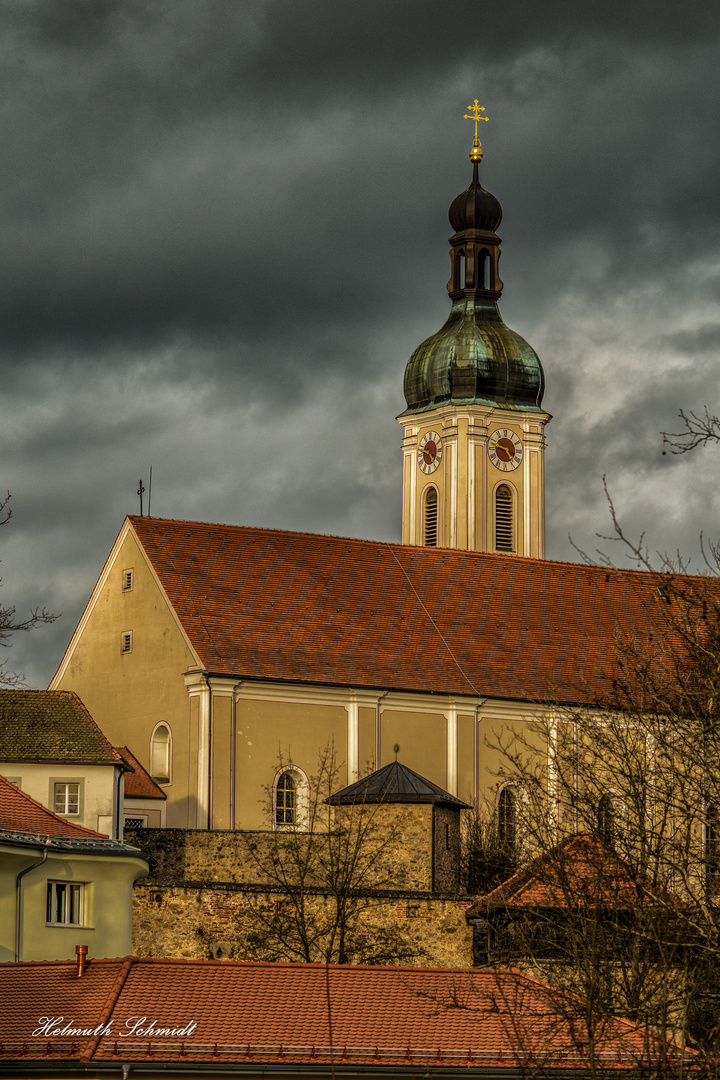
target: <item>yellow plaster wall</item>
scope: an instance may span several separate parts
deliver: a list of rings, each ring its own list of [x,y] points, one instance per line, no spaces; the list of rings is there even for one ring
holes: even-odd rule
[[[336,790],[349,784],[346,759],[347,739],[347,710],[342,706],[248,699],[240,697],[236,707],[236,829],[261,829],[267,827],[268,800],[265,791],[273,782],[280,765],[292,763],[311,778],[318,771],[318,755],[330,742],[334,744],[338,769]]]
[[[459,714],[457,724],[458,739],[457,752],[457,772],[458,778],[457,797],[470,804],[474,805],[476,784],[475,775],[475,720],[474,715]]]
[[[13,961],[15,957],[17,904],[16,899],[16,884],[18,875],[38,861],[42,854],[37,851],[29,852],[13,847],[0,846],[0,962]]]
[[[112,826],[105,828],[106,823],[113,820],[113,801],[115,778],[115,767],[111,765],[105,766],[95,766],[80,764],[54,764],[27,762],[0,762],[0,775],[18,780],[18,786],[27,794],[54,812],[54,782],[79,782],[81,786],[80,815],[67,815],[67,820],[94,830],[109,833]]]
[[[399,744],[398,760],[424,777],[445,788],[447,784],[447,748],[446,721],[444,715],[383,710],[381,720],[381,730],[380,767],[395,761],[394,745]]]
[[[52,851],[46,861],[28,872],[22,880],[22,922],[20,959],[25,960],[44,960],[75,958],[75,945],[86,944],[89,948],[88,957],[124,956],[132,951],[132,883],[147,874],[147,865],[141,860],[133,857],[68,855]],[[46,920],[47,885],[48,880],[84,883],[84,926],[47,926]],[[4,892],[9,885],[10,873],[3,863],[0,875]],[[8,947],[3,930],[2,945]]]
[[[181,673],[198,663],[188,647],[132,533],[128,533],[119,551],[64,673],[51,684],[52,689],[75,690],[112,745],[127,745],[145,768],[149,768],[149,742],[152,729],[160,722],[168,723],[173,737],[173,782],[165,788],[168,797],[167,826],[185,826],[187,817],[187,778],[190,749],[188,745],[188,698]],[[123,656],[120,651],[121,634],[133,631],[133,651]],[[122,592],[122,572],[128,569],[134,570],[133,591]]]
[[[358,745],[358,754],[359,770],[361,775],[374,771],[377,766],[376,727],[376,710],[369,708],[359,708],[358,713],[358,726],[359,730]]]
[[[234,827],[231,817],[232,731],[232,698],[228,695],[214,694],[212,700],[212,713],[211,742],[213,786],[211,798],[211,827],[215,829],[229,829]]]
[[[548,755],[544,737],[539,730],[534,730],[532,716],[529,711],[525,717],[498,717],[481,713],[478,734],[479,809],[494,809],[498,790],[504,781],[503,775],[510,771],[510,758],[514,752],[525,758],[530,752],[536,753],[540,761]]]

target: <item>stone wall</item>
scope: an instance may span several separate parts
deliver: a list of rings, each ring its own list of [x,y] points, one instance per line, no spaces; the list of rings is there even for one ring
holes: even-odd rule
[[[362,841],[368,850],[376,847],[377,857],[374,867],[374,884],[383,888],[454,894],[459,890],[459,854],[460,832],[458,813],[428,804],[388,804],[363,808],[360,812],[370,816],[367,840]],[[157,867],[144,883],[200,883],[215,881],[247,885],[261,885],[267,882],[259,867],[309,835],[305,833],[252,832],[167,829],[139,829],[125,832],[126,841],[140,848],[157,861]],[[340,807],[340,822],[351,812]],[[433,819],[438,813],[442,816],[439,825]]]
[[[305,833],[140,829],[126,832],[125,839],[153,857],[157,864],[152,873],[135,887],[133,906],[133,951],[139,956],[258,959],[257,929],[260,917],[283,920],[287,901],[279,887],[259,869],[287,856],[295,845],[312,842]],[[367,940],[390,938],[408,963],[435,966],[469,966],[472,962],[472,934],[464,915],[471,901],[459,892],[460,828],[458,812],[428,804],[388,804],[362,808],[368,830],[361,850],[375,852],[370,880],[364,880],[360,919]],[[320,880],[309,878],[305,900],[312,917],[322,918],[333,901]],[[355,808],[338,808],[338,820],[351,830],[359,826]]]
[[[268,892],[249,892],[237,887],[213,885],[205,887],[155,886],[141,884],[135,887],[133,906],[133,952],[139,956],[178,957],[228,959],[247,959],[243,928],[248,909],[257,904],[273,907],[283,902],[277,893]],[[425,966],[450,967],[468,967],[472,965],[472,933],[464,918],[471,901],[433,898],[399,894],[374,899],[371,915],[375,923],[384,924],[400,935],[410,954],[403,962]],[[324,897],[311,897],[309,903],[324,903]]]

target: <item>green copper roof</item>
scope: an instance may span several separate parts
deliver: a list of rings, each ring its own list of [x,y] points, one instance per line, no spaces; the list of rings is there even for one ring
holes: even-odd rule
[[[406,367],[404,385],[407,408],[403,415],[437,407],[443,404],[468,403],[540,411],[544,389],[544,375],[538,356],[527,342],[504,323],[494,299],[483,295],[463,296],[454,299],[449,317],[445,325],[416,349]]]

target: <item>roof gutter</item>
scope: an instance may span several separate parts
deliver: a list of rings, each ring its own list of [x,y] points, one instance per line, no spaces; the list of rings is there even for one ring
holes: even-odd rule
[[[22,959],[20,953],[21,952],[23,912],[22,897],[22,879],[26,874],[40,866],[47,860],[50,847],[46,844],[41,857],[34,863],[27,867],[18,874],[16,880],[16,923],[15,946],[15,956],[14,958],[16,962]]]

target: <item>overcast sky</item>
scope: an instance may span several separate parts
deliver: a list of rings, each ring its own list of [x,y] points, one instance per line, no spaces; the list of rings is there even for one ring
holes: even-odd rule
[[[720,5],[714,0],[344,0],[0,0],[0,350],[0,486],[12,492],[13,519],[0,532],[4,604],[62,612],[57,624],[17,638],[6,658],[36,688],[51,678],[125,515],[139,511],[138,482],[153,466],[152,515],[396,540],[400,537],[402,375],[409,355],[448,315],[448,206],[471,179],[472,124],[462,117],[475,97],[487,108],[481,180],[503,205],[501,314],[539,353],[546,372],[548,558],[578,559],[569,539],[589,550],[609,528],[603,474],[629,533],[645,532],[652,548],[696,554],[699,536],[720,537],[720,446],[683,457],[662,456],[661,430],[675,430],[679,408],[720,411]]]

